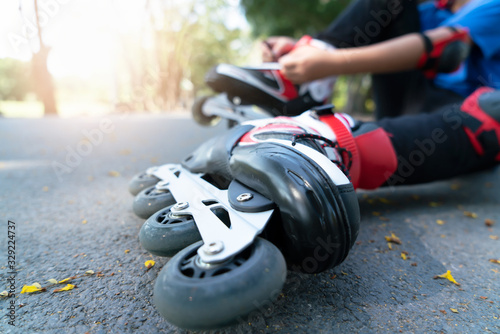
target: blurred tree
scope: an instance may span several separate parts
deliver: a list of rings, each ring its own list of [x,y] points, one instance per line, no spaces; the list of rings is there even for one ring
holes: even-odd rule
[[[52,77],[47,68],[47,58],[51,48],[44,44],[42,37],[42,30],[40,24],[39,15],[38,0],[34,0],[35,13],[39,44],[39,51],[33,54],[32,62],[33,68],[33,74],[35,86],[35,89],[44,106],[44,115],[57,115],[57,107],[55,97],[55,91]]]
[[[226,62],[235,63],[239,53],[238,45],[233,42],[241,40],[243,34],[237,29],[229,29],[225,23],[229,5],[227,0],[147,0],[145,8],[149,21],[144,24],[142,35],[139,39],[126,36],[121,39],[122,59],[127,69],[129,87],[120,89],[126,94],[118,94],[120,105],[133,110],[169,110],[188,107],[197,90],[205,86],[204,77],[207,71],[217,63]],[[148,46],[136,47],[147,40]]]
[[[257,0],[240,0],[242,5],[245,9],[246,17],[251,25],[256,36],[283,35],[297,37],[306,34],[313,34],[325,28],[346,6],[351,0],[293,0],[279,1]]]
[[[0,60],[0,100],[23,100],[29,92],[33,90],[29,76],[29,64],[13,58],[4,58]]]

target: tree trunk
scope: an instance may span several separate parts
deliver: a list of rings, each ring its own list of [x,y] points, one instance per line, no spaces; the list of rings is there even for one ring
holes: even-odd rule
[[[38,1],[34,0],[35,6],[36,19],[40,49],[38,52],[33,54],[32,62],[35,82],[35,88],[38,96],[44,105],[44,115],[57,115],[57,106],[55,96],[55,90],[52,77],[47,67],[47,60],[50,48],[44,45],[42,38],[42,33],[39,21]]]

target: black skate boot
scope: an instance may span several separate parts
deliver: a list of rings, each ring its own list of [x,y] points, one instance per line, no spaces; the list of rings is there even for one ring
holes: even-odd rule
[[[335,133],[332,128],[319,120],[316,112],[307,112],[294,118],[284,117],[254,121],[234,128],[225,135],[208,141],[179,165],[166,165],[157,168],[153,175],[162,181],[155,187],[170,194],[175,203],[170,202],[148,219],[141,229],[140,238],[142,245],[153,254],[170,256],[177,253],[161,271],[155,285],[154,296],[155,305],[165,318],[179,327],[191,329],[212,329],[241,320],[260,305],[267,305],[278,296],[286,276],[286,268],[309,273],[317,273],[337,265],[345,259],[357,236],[359,225],[359,208],[353,185],[349,180],[352,152],[338,146]]]

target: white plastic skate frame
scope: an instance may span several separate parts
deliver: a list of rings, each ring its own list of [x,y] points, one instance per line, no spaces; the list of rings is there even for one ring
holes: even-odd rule
[[[206,264],[213,264],[223,262],[252,244],[256,236],[262,232],[272,214],[274,209],[261,212],[255,212],[251,213],[234,210],[228,202],[228,190],[222,190],[203,179],[203,173],[198,174],[192,173],[177,164],[168,164],[158,167],[153,167],[147,172],[161,179],[155,187],[159,190],[169,190],[177,202],[171,209],[171,214],[175,216],[192,216],[205,244],[197,250],[202,262]],[[221,208],[226,210],[230,218],[231,226],[227,227],[216,215],[214,211]],[[250,193],[240,194],[242,200],[252,197]]]

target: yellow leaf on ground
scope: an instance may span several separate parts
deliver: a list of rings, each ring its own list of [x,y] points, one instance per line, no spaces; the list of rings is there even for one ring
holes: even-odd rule
[[[404,252],[402,252],[401,255],[401,257],[403,260],[407,260],[407,254]]]
[[[149,260],[145,262],[145,265],[147,269],[148,269],[152,268],[155,264],[155,261],[153,260]]]
[[[435,279],[440,278],[448,279],[451,282],[457,285],[460,285],[453,277],[450,270],[447,271],[447,272],[441,275],[438,275],[434,277]]]
[[[493,240],[499,240],[500,238],[499,236],[495,235],[490,235],[489,238]]]
[[[478,217],[478,215],[476,213],[468,211],[465,211],[463,212],[465,216],[472,218],[474,218],[474,219]]]
[[[496,263],[496,264],[500,264],[500,260],[496,259],[490,259],[489,262]]]
[[[73,277],[69,277],[62,280],[58,282],[59,284],[68,282],[69,281],[75,278],[75,276],[71,276]]]
[[[50,279],[46,281],[50,282],[48,283],[54,284],[58,284],[58,281],[54,279]]]
[[[113,171],[109,171],[108,174],[109,176],[114,177],[119,177],[120,175],[121,174],[117,171],[111,170]]]
[[[84,273],[87,275],[93,275],[94,273],[94,271],[92,270],[88,270]]]
[[[449,309],[454,313],[459,313],[457,309],[451,308]]]
[[[385,236],[386,241],[389,242],[398,244],[402,244],[401,240],[393,233],[391,233],[391,236]]]
[[[21,294],[27,293],[31,293],[35,292],[42,291],[42,288],[36,287],[38,286],[30,285],[24,285],[21,291]]]
[[[130,251],[130,249],[127,249],[124,251],[127,255]]]
[[[58,289],[53,290],[53,292],[58,292],[71,290],[75,288],[76,286],[77,285],[67,284],[65,287]]]
[[[445,223],[445,221],[439,219],[435,221],[437,222],[436,223],[439,225],[444,225]]]
[[[9,293],[7,291],[4,291],[0,292],[0,297],[8,297]]]

